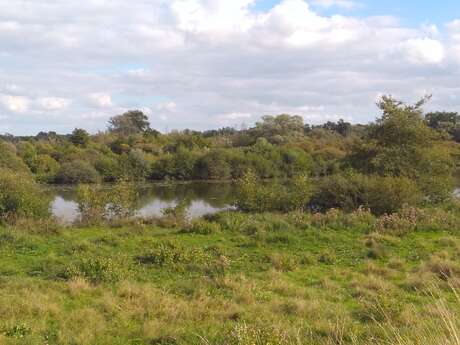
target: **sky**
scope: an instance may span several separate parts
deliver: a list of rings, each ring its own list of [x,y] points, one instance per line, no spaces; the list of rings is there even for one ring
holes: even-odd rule
[[[334,0],[19,0],[0,0],[0,133],[32,135],[42,131],[70,132],[75,128],[83,128],[93,133],[106,129],[108,118],[131,109],[140,109],[148,115],[153,128],[162,131],[187,128],[199,130],[232,126],[252,125],[264,115],[289,114],[302,116],[306,123],[317,124],[342,118],[353,123],[368,123],[380,114],[374,103],[383,95],[388,94],[405,101],[414,102],[428,94],[434,95],[426,110],[460,111],[460,1]]]

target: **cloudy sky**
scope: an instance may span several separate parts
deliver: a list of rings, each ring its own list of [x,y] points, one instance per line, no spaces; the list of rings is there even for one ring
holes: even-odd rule
[[[0,133],[29,134],[53,130],[64,134],[79,126],[93,132],[104,129],[108,118],[129,109],[141,109],[149,115],[153,127],[161,131],[186,128],[203,129],[254,123],[261,115],[285,113],[302,115],[308,123],[316,123],[343,118],[353,122],[368,122],[377,115],[375,101],[381,94],[391,94],[411,102],[426,94],[434,94],[429,109],[460,110],[460,0],[444,0],[436,3],[431,0],[406,1],[396,0],[64,0],[0,0]]]

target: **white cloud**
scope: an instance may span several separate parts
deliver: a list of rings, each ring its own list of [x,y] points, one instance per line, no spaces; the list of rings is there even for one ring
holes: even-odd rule
[[[21,96],[4,95],[0,95],[0,102],[3,106],[6,109],[14,113],[22,113],[28,110],[30,102],[28,98]]]
[[[101,108],[110,107],[113,105],[111,95],[106,93],[93,93],[89,95],[89,98],[92,104],[96,106]]]
[[[221,119],[226,120],[235,120],[248,119],[252,117],[252,114],[248,113],[244,113],[234,112],[232,113],[227,113],[220,116]]]
[[[314,9],[328,6],[330,11],[361,5],[360,1],[338,0],[280,0],[276,6],[264,12],[254,10],[255,0],[155,0],[143,1],[107,0],[27,1],[27,12],[20,1],[0,0],[1,81],[0,94],[1,114],[16,133],[33,132],[39,117],[40,127],[68,131],[83,126],[90,130],[104,129],[109,117],[120,113],[129,107],[150,110],[154,119],[163,119],[169,128],[191,128],[202,129],[221,126],[241,121],[254,122],[260,115],[282,113],[298,114],[315,123],[340,117],[367,122],[376,114],[374,98],[377,93],[387,93],[412,101],[425,91],[436,94],[431,106],[449,110],[460,109],[458,80],[460,76],[460,19],[438,27],[431,24],[408,26],[391,16],[368,17],[354,17],[350,15],[322,15]],[[48,95],[72,95],[71,100]],[[174,100],[157,104],[158,99]]]
[[[445,56],[445,49],[443,45],[440,41],[428,38],[414,38],[416,39],[411,39],[403,43],[403,48],[409,61],[416,64],[439,64],[444,60]]]
[[[38,100],[39,103],[42,108],[46,110],[60,110],[64,109],[68,107],[70,103],[70,100],[64,98],[52,97],[46,97]]]
[[[324,7],[326,8],[335,7],[333,6],[347,9],[351,9],[356,7],[360,5],[354,1],[344,0],[313,0],[312,2],[314,5]]]
[[[249,6],[255,3],[255,0],[214,0],[210,1],[190,0],[173,0],[171,4],[171,10],[176,21],[176,25],[179,30],[197,34],[206,34],[215,37],[224,34],[247,31],[253,24],[254,18],[249,11]]]
[[[157,110],[162,111],[172,112],[176,110],[177,106],[178,105],[174,102],[165,102],[157,105]]]

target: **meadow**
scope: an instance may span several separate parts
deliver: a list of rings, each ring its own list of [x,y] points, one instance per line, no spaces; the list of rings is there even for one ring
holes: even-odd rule
[[[348,214],[335,210],[322,214],[290,213],[286,214],[226,212],[178,225],[169,218],[80,228],[63,228],[48,222],[18,224],[0,229],[0,334],[1,344],[258,344],[458,344],[458,315],[460,307],[456,292],[460,285],[460,238],[458,231],[460,208],[452,205],[443,209],[407,209],[391,217],[376,217],[363,209]]]

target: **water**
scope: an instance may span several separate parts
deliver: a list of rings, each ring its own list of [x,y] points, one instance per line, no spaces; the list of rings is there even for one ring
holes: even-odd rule
[[[141,217],[147,217],[161,216],[164,208],[176,206],[181,200],[188,200],[187,211],[192,218],[214,213],[230,208],[233,203],[236,189],[235,185],[231,183],[215,182],[191,182],[189,183],[176,183],[172,184],[158,183],[142,184],[140,187],[140,196],[138,202],[136,214]],[[64,223],[71,223],[79,218],[78,208],[75,199],[75,192],[74,187],[56,187],[51,190],[54,196],[54,200],[52,204],[52,212],[54,216]],[[454,196],[460,198],[460,188],[454,190]]]
[[[146,217],[161,216],[163,208],[176,206],[180,201],[187,200],[187,211],[190,217],[198,217],[230,208],[234,200],[235,190],[235,185],[231,183],[197,182],[192,182],[188,183],[176,183],[172,184],[156,183],[144,184],[140,185],[140,195],[136,209],[136,214],[141,217]],[[74,187],[56,187],[51,189],[54,199],[52,203],[52,214],[63,223],[71,223],[78,219],[79,215]]]

